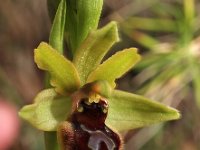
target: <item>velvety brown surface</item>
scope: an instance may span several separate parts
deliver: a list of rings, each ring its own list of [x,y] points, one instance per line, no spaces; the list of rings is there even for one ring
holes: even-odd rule
[[[83,107],[83,111],[79,112],[78,110],[73,113],[69,120],[69,122],[66,121],[63,126],[60,130],[63,143],[63,146],[71,150],[92,150],[90,149],[97,150],[119,150],[121,145],[121,141],[119,135],[106,126],[104,122],[108,114],[103,112],[103,109],[108,107],[107,101],[103,100],[101,100],[97,103],[93,102],[89,104],[84,103],[88,99],[84,99],[80,101],[79,102],[78,106],[82,106]]]

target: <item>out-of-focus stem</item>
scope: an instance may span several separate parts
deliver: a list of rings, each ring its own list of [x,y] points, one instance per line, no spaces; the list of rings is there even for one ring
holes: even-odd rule
[[[47,150],[59,150],[59,148],[57,140],[57,133],[53,131],[51,132],[44,132],[45,143],[46,149]]]
[[[184,11],[186,19],[190,22],[193,20],[195,12],[194,13],[195,9],[194,7],[195,1],[196,0],[184,0]]]

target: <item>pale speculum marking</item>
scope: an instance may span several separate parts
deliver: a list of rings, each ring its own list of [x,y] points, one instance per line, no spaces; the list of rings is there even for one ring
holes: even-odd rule
[[[93,131],[92,131],[88,129],[83,125],[81,125],[81,128],[85,131],[89,133],[91,135],[89,139],[88,146],[90,148],[93,150],[100,150],[100,145],[103,141],[105,143],[108,149],[109,150],[114,150],[114,149],[116,146],[113,140],[106,135],[106,134],[99,130]]]

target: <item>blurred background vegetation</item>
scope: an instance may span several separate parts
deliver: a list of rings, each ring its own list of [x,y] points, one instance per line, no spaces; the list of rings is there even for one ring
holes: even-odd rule
[[[159,101],[170,106],[175,107],[181,111],[182,117],[180,120],[159,124],[149,127],[121,133],[124,135],[127,150],[196,150],[200,149],[200,116],[200,35],[200,1],[190,0],[165,0],[161,1],[157,0],[104,0],[104,7],[101,18],[100,27],[112,20],[118,21],[121,38],[121,42],[114,46],[109,55],[113,54],[115,50],[130,47],[137,47],[143,58],[134,71],[130,71],[124,78],[118,80],[118,88],[146,96]],[[30,104],[37,92],[43,88],[43,73],[37,69],[33,61],[33,50],[42,41],[48,41],[48,38],[51,25],[47,10],[46,1],[42,0],[7,0],[0,4],[0,150],[44,150],[43,133],[35,129],[25,122],[16,116],[17,110],[26,104]],[[14,139],[10,141],[7,148],[2,140],[7,133],[14,135],[7,138]],[[5,128],[3,125],[9,122],[9,118],[13,126]],[[4,116],[9,116],[9,113],[11,117],[1,117]]]

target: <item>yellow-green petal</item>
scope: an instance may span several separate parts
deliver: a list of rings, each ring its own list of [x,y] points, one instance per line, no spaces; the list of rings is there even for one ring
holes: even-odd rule
[[[137,95],[129,93],[116,90],[112,93],[112,96],[108,99],[109,105],[109,109],[108,116],[106,120],[106,125],[110,126],[119,131],[128,130],[146,126],[156,123],[157,123],[170,120],[174,120],[180,118],[180,114],[177,110],[159,103],[148,99],[142,96]]]
[[[56,131],[57,127],[58,124],[66,119],[70,113],[71,109],[71,99],[68,97],[59,96],[55,91],[54,89],[48,89],[41,91],[36,97],[33,104],[24,106],[20,111],[19,113],[20,117],[21,117],[30,123],[35,127],[41,130],[46,131]]]
[[[83,85],[86,81],[88,76],[92,71],[96,69],[96,68],[100,63],[105,55],[109,50],[113,44],[119,40],[118,35],[117,25],[116,22],[112,22],[110,23],[101,29],[94,31],[90,34],[89,35],[76,52],[73,61],[80,75],[80,77]]]
[[[111,57],[102,64],[101,65],[97,67],[97,69],[92,72],[89,76],[87,80],[87,82],[92,82],[98,80],[105,80],[109,82],[112,87],[115,87],[115,80],[119,78],[123,75],[130,69],[140,60],[140,56],[137,52],[137,49],[135,48],[131,48],[118,52]]]
[[[80,80],[77,72],[75,67],[72,62],[71,62],[66,58],[62,55],[60,54],[54,49],[49,45],[46,43],[42,42],[36,50],[35,48],[35,56],[34,54],[35,61],[40,69],[42,69],[48,71],[51,76],[50,84],[54,87],[57,92],[61,94],[68,94],[73,92],[79,88],[80,84]]]

